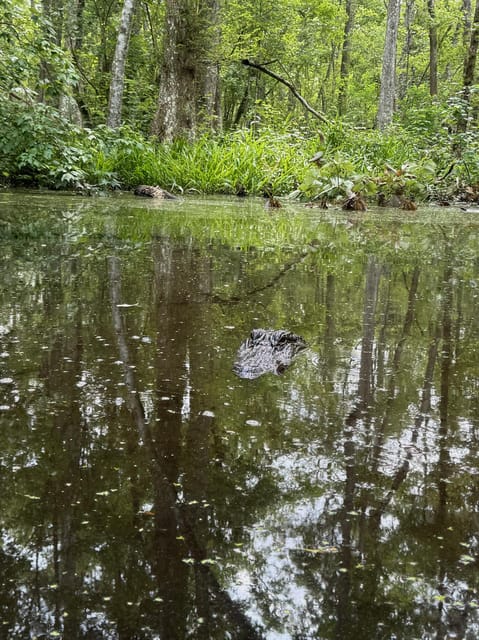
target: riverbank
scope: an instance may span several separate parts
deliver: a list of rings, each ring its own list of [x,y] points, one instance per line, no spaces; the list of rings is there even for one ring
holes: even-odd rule
[[[29,120],[29,135],[25,135],[21,113],[9,129],[4,131],[3,158],[0,181],[4,186],[39,187],[70,190],[87,194],[131,189],[140,184],[158,185],[178,195],[195,194],[294,196],[303,201],[338,203],[356,193],[369,205],[395,197],[421,202],[457,202],[477,203],[479,196],[479,170],[476,160],[479,141],[471,138],[462,153],[457,152],[463,142],[445,130],[419,134],[397,127],[384,134],[374,130],[357,130],[339,123],[332,125],[320,136],[315,133],[295,130],[279,132],[266,129],[249,128],[213,136],[205,134],[194,141],[179,140],[171,144],[160,144],[126,127],[116,130],[100,127],[93,130],[80,129],[56,117],[54,110],[44,111]]]

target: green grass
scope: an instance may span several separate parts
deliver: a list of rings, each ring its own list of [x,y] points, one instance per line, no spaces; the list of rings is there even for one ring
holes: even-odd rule
[[[305,136],[298,133],[280,134],[268,130],[257,133],[251,130],[241,130],[214,137],[206,134],[193,142],[179,141],[165,146],[150,140],[126,147],[120,139],[111,149],[108,160],[101,168],[115,174],[123,188],[130,188],[138,184],[157,184],[167,189],[182,193],[233,194],[240,183],[250,195],[261,195],[267,188],[277,195],[286,195],[298,188],[311,168],[309,160],[319,149],[323,150],[325,161],[340,156],[354,166],[354,173],[376,176],[382,173],[386,164],[396,168],[409,164],[420,164],[429,159],[436,160],[439,175],[444,172],[453,160],[452,155],[443,153],[448,141],[438,140],[433,144],[430,139],[417,140],[409,132],[398,128],[386,134],[371,130],[358,131],[337,124],[327,132],[323,143],[315,136]],[[456,176],[462,165],[457,162]]]
[[[239,131],[218,137],[204,136],[193,142],[179,141],[170,145],[160,145],[146,141],[142,149],[114,149],[109,164],[101,167],[115,172],[124,186],[129,187],[140,183],[155,184],[174,190],[207,194],[233,194],[240,183],[251,194],[259,194],[269,185],[275,193],[282,194],[292,191],[301,179],[307,164],[307,151],[304,147],[304,140],[269,133],[255,136],[249,131]]]

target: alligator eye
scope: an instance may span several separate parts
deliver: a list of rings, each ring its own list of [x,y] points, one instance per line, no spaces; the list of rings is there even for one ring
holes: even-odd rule
[[[281,375],[284,374],[287,368],[287,366],[282,363],[278,362],[276,364],[276,373],[277,375]]]

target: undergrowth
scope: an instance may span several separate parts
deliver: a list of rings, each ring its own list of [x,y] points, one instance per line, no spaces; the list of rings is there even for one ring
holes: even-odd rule
[[[180,140],[168,145],[146,139],[127,126],[115,131],[100,126],[94,130],[80,129],[64,121],[55,110],[41,105],[18,104],[13,107],[10,101],[0,98],[0,177],[4,184],[39,186],[54,189],[98,190],[129,189],[139,184],[157,185],[177,193],[232,194],[239,192],[254,195],[266,193],[282,196],[293,193],[304,198],[333,197],[359,191],[366,195],[378,190],[374,185],[388,186],[408,192],[415,198],[452,197],[462,190],[469,189],[476,195],[479,178],[478,152],[479,140],[477,133],[453,134],[446,128],[419,130],[411,125],[395,125],[386,133],[370,130],[357,130],[338,121],[323,130],[324,137],[302,131],[277,132],[266,128],[243,129],[214,136],[205,134],[193,142]],[[320,151],[322,160],[315,164],[310,160]]]

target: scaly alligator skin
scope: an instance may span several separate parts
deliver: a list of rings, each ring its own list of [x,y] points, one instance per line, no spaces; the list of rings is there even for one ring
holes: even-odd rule
[[[250,335],[240,346],[233,367],[233,372],[241,378],[254,379],[269,372],[280,376],[287,369],[296,355],[308,346],[302,337],[288,331],[280,330],[253,329]]]

